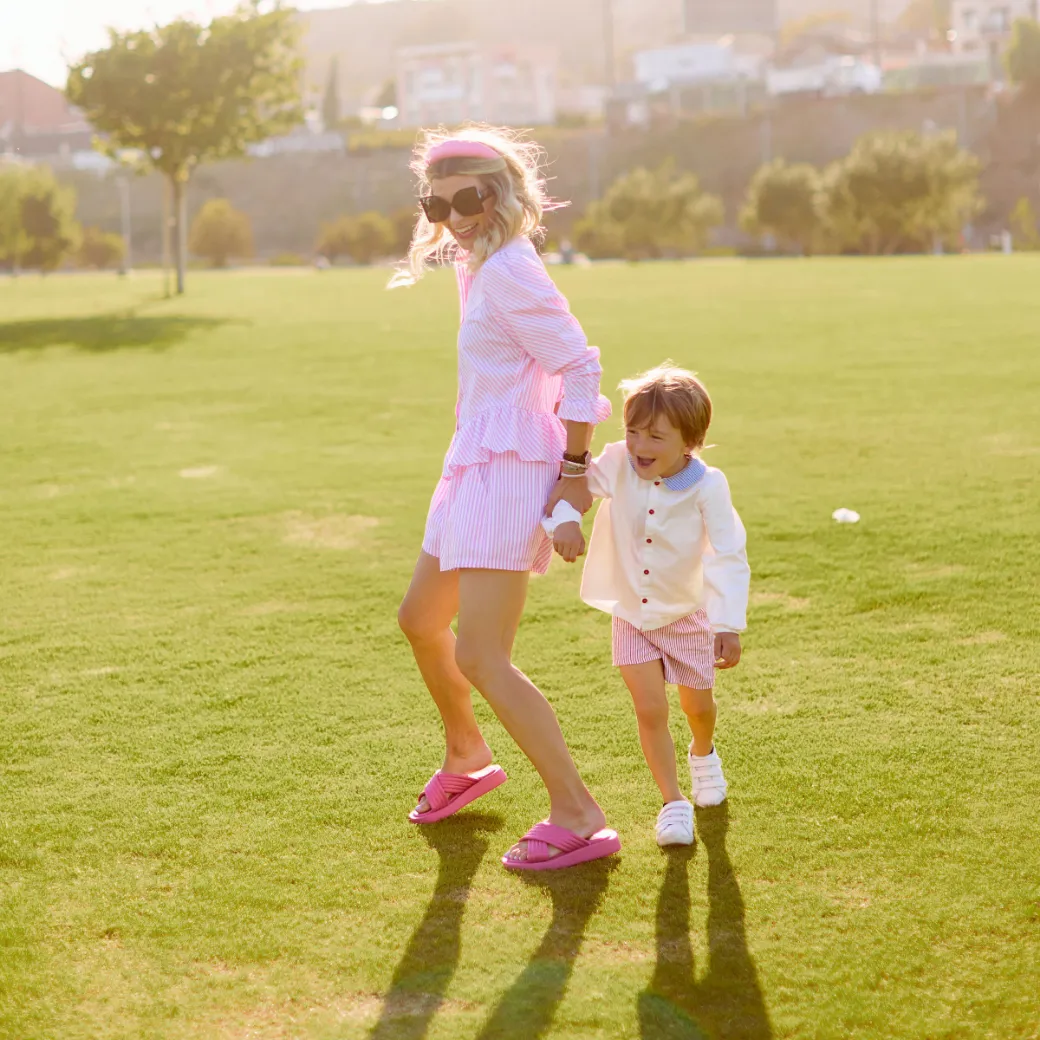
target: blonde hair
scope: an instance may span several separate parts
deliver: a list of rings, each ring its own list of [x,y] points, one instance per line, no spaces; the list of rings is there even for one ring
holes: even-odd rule
[[[493,193],[494,205],[488,219],[487,232],[476,241],[468,262],[471,270],[476,270],[493,254],[512,239],[524,235],[538,241],[544,233],[541,223],[544,212],[560,205],[550,200],[541,171],[545,153],[535,142],[525,139],[525,132],[473,123],[455,133],[442,128],[425,131],[413,154],[411,168],[418,181],[420,194],[428,194],[433,180],[462,175],[478,177]],[[388,287],[413,284],[420,279],[431,261],[445,262],[454,259],[458,248],[444,225],[430,223],[420,208],[408,254]],[[451,139],[476,141],[491,147],[502,156],[500,160],[489,158],[449,158],[430,165],[427,157],[436,146]]]
[[[619,387],[625,395],[624,420],[627,428],[642,429],[652,427],[659,416],[663,415],[672,426],[679,430],[685,445],[694,454],[705,448],[705,441],[712,417],[712,402],[707,390],[694,374],[667,361],[661,365],[639,376],[623,381]]]

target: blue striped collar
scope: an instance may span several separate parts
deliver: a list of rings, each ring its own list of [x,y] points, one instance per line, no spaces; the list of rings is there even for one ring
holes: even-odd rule
[[[708,467],[699,459],[691,456],[683,470],[669,477],[662,478],[662,482],[670,491],[685,491],[694,487],[704,476]],[[629,456],[630,464],[634,470],[635,466]]]

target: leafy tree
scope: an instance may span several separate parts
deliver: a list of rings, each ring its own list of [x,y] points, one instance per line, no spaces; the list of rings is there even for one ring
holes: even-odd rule
[[[952,0],[912,0],[898,20],[899,27],[910,32],[933,32],[944,36],[950,27],[952,18]]]
[[[852,20],[851,16],[848,12],[839,10],[826,10],[808,14],[803,17],[790,20],[782,24],[780,32],[780,44],[783,49],[790,46],[805,36],[812,36],[829,29],[837,29],[849,26]]]
[[[341,123],[341,106],[339,92],[338,58],[334,55],[330,62],[327,81],[322,103],[322,118],[324,129],[328,131],[335,130]]]
[[[394,256],[402,257],[406,254],[410,246],[418,218],[418,214],[415,208],[402,208],[391,214],[390,220],[394,229],[394,238],[392,252]]]
[[[78,261],[81,267],[103,270],[116,266],[123,260],[126,252],[125,242],[120,234],[102,232],[98,227],[87,227],[84,231],[78,254]]]
[[[389,107],[397,107],[398,102],[397,95],[397,82],[395,78],[391,78],[386,80],[381,89],[374,102],[374,106],[381,109]]]
[[[334,221],[323,225],[316,247],[318,253],[333,262],[341,256],[348,255],[358,264],[367,264],[390,255],[395,251],[396,236],[394,224],[380,213],[373,211],[356,216],[341,216]]]
[[[983,208],[979,190],[980,163],[976,157],[959,148],[954,133],[926,137],[914,132],[884,132],[869,133],[858,140],[847,158],[833,164],[824,174],[824,199],[828,229],[839,249],[876,254],[929,249],[936,240],[953,238]]]
[[[712,230],[723,222],[724,212],[720,198],[703,192],[697,177],[692,174],[677,174],[671,161],[654,171],[639,167],[616,180],[602,199],[592,203],[574,230],[576,245],[591,255],[604,255],[608,245],[631,260],[668,255],[692,255],[704,250]]]
[[[209,199],[196,216],[192,224],[189,242],[190,251],[194,254],[209,259],[213,267],[225,267],[229,258],[234,257],[244,258],[252,256],[254,251],[251,224],[246,214],[234,208],[226,198]]]
[[[320,232],[316,245],[316,252],[333,263],[340,257],[349,254],[353,218],[346,216],[341,216],[330,222],[323,223]]]
[[[126,150],[136,151],[142,164],[154,167],[169,179],[174,199],[178,293],[183,293],[187,228],[185,189],[193,169],[202,162],[243,156],[249,145],[290,129],[301,121],[300,86],[301,60],[297,50],[298,26],[293,13],[279,4],[262,14],[260,0],[248,0],[233,14],[215,19],[206,27],[183,18],[153,29],[122,33],[110,31],[108,48],[91,53],[70,69],[66,95],[106,139],[100,147],[111,154]]]
[[[356,263],[367,264],[388,256],[394,251],[395,231],[393,223],[379,212],[372,211],[360,215],[354,222],[349,251]]]
[[[751,234],[773,236],[787,248],[807,254],[811,252],[820,232],[821,224],[821,178],[818,170],[809,164],[788,165],[783,159],[778,159],[758,169],[750,185],[745,208],[741,216],[741,226]]]
[[[1010,216],[1010,226],[1014,243],[1016,249],[1027,251],[1040,250],[1040,224],[1035,210],[1030,200],[1026,197],[1022,197],[1018,201]]]
[[[76,197],[73,188],[60,186],[49,167],[18,168],[13,166],[0,170],[0,262],[16,270],[24,266],[47,272],[56,269],[67,255],[78,247],[81,230],[74,218]]]
[[[1040,23],[1030,19],[1020,19],[1013,25],[1011,41],[1005,55],[1006,68],[1010,79],[1030,91],[1040,93]]]
[[[22,221],[21,205],[29,169],[18,165],[5,163],[0,165],[0,265],[8,267],[17,272],[21,257],[28,246]]]

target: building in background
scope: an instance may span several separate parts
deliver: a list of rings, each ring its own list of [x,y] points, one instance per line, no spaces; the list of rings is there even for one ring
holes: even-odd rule
[[[92,151],[93,132],[90,126],[77,111],[69,106],[62,92],[26,72],[17,69],[0,73],[0,154],[13,154],[31,160],[63,161],[74,166],[108,161]]]
[[[951,41],[956,52],[984,50],[999,54],[1010,39],[1012,27],[1018,19],[1040,19],[1040,3],[1036,0],[953,0],[951,15]]]
[[[549,47],[486,45],[471,41],[466,42],[402,48],[397,52],[396,65],[398,124],[407,127],[453,125],[468,121],[478,121],[508,125],[542,125],[555,123],[557,114],[557,54]]]

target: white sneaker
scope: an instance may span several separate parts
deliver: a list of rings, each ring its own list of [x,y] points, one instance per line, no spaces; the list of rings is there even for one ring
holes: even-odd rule
[[[694,844],[694,819],[693,806],[684,799],[665,804],[658,816],[656,827],[656,837],[658,845],[662,847],[679,845],[688,846]]]
[[[693,802],[700,807],[707,807],[720,805],[726,799],[728,786],[723,774],[721,761],[714,746],[709,755],[701,757],[693,755],[691,746],[688,756],[692,785]]]

